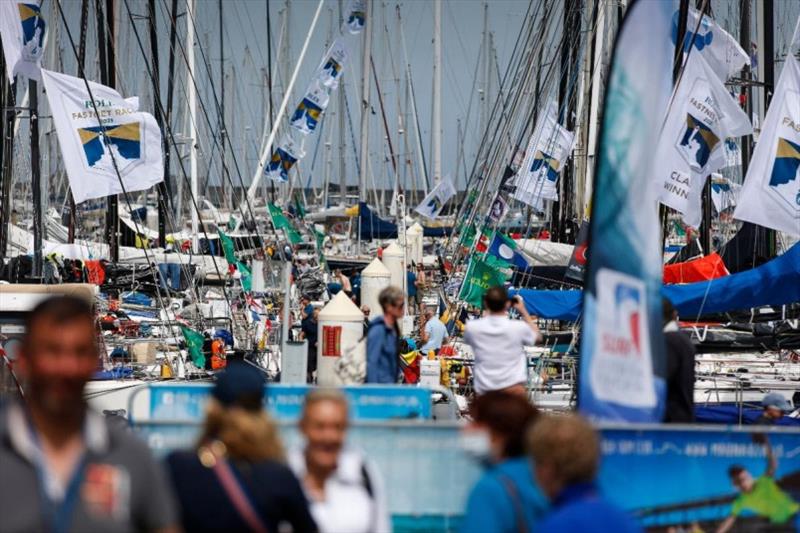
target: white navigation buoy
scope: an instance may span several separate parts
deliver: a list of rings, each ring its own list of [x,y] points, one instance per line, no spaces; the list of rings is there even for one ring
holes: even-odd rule
[[[391,273],[381,261],[376,258],[361,272],[361,303],[368,306],[370,310],[369,318],[371,319],[383,314],[378,299],[379,293],[385,288],[391,285]]]
[[[404,265],[404,250],[395,242],[393,242],[383,250],[382,259],[384,265],[391,272],[391,285],[392,285],[401,289],[404,287],[405,272]]]
[[[317,375],[317,383],[322,386],[339,386],[339,380],[334,369],[336,363],[342,355],[355,346],[363,336],[364,328],[364,317],[360,310],[347,296],[344,292],[340,291],[320,312],[318,318]]]
[[[408,228],[406,232],[406,244],[408,252],[408,260],[420,265],[423,260],[423,240],[424,228],[417,222],[416,222]]]

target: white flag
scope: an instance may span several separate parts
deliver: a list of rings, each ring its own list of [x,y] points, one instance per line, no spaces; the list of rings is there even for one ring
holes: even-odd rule
[[[336,89],[348,59],[348,52],[345,38],[338,37],[332,44],[327,51],[320,65],[317,70],[315,77],[322,85],[331,89]]]
[[[345,26],[348,32],[352,34],[358,34],[364,29],[366,22],[366,0],[350,0],[347,6],[347,19],[345,22]]]
[[[58,137],[63,159],[75,202],[122,193],[121,178],[127,192],[144,190],[162,181],[164,172],[160,129],[152,115],[139,111],[138,97],[125,99],[113,89],[97,83],[89,82],[94,102],[90,98],[83,79],[42,69],[41,73]]]
[[[456,190],[450,178],[445,176],[434,189],[430,191],[420,204],[414,210],[428,218],[436,218],[441,211],[445,203],[451,198],[456,195]]]
[[[760,138],[755,147],[734,215],[737,219],[747,221],[788,233],[800,237],[800,181],[797,176],[800,165],[800,65],[792,54],[788,54],[761,131]]]
[[[305,156],[301,146],[297,145],[291,137],[287,135],[279,147],[275,149],[271,158],[264,170],[265,175],[271,180],[279,182],[289,182],[289,172],[299,159]]]
[[[711,178],[711,196],[714,207],[717,213],[721,213],[728,209],[732,208],[736,206],[736,202],[741,186],[732,182],[720,174],[716,173],[712,173]]]
[[[504,218],[510,209],[510,208],[506,200],[502,196],[498,195],[495,199],[490,209],[489,216],[493,222],[498,223]]]
[[[567,130],[557,122],[558,106],[552,101],[540,119],[529,142],[522,166],[517,176],[517,187],[513,196],[518,200],[538,209],[542,208],[542,200],[558,200],[558,192],[557,183],[560,171],[566,162],[572,150],[574,139],[574,133]]]
[[[329,99],[329,89],[323,85],[319,80],[314,80],[309,87],[303,99],[294,112],[290,120],[291,126],[303,134],[307,135],[315,131],[322,114],[328,105]]]
[[[45,22],[40,13],[39,0],[28,0],[24,3],[11,0],[0,0],[0,35],[3,47],[8,77],[13,82],[15,74],[20,74],[29,79],[40,80],[40,63],[43,53],[45,41],[46,27]]]
[[[656,152],[654,169],[656,182],[664,184],[660,192],[660,202],[684,214],[684,222],[695,228],[699,226],[702,218],[701,199],[703,187],[708,176],[725,165],[724,142],[726,137],[740,136],[752,133],[752,127],[746,114],[731,96],[700,54],[692,52],[688,56],[683,73],[675,92]]]
[[[690,8],[688,13],[686,31],[683,42],[684,52],[688,52],[691,46],[703,56],[720,80],[725,81],[731,77],[739,75],[743,67],[750,63],[750,56],[740,45],[737,39],[725,31],[714,21],[706,15],[701,16],[697,10]],[[678,24],[679,12],[677,11],[673,14],[672,29],[672,37],[675,44]]]

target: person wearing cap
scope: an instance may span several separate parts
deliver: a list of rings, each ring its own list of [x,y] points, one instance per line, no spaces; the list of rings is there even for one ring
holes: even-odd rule
[[[773,392],[765,395],[762,401],[763,410],[760,416],[753,423],[757,425],[774,425],[783,417],[785,413],[790,412],[792,408],[789,402],[779,393]]]
[[[317,532],[299,481],[285,464],[285,457],[276,426],[263,408],[265,382],[261,371],[246,362],[233,362],[218,377],[207,405],[203,429],[195,450],[175,452],[168,456],[167,462],[175,491],[179,498],[183,528],[187,531],[251,531],[256,533],[283,531],[288,527],[295,532]]]
[[[178,523],[169,481],[147,447],[116,417],[110,419],[88,408],[83,389],[98,367],[99,356],[95,317],[92,307],[86,300],[73,297],[54,297],[40,302],[26,318],[25,335],[19,347],[15,368],[21,380],[25,402],[11,401],[0,408],[0,532],[69,531],[177,531]]]

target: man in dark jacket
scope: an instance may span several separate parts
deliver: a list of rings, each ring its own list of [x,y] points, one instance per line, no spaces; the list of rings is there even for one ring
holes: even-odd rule
[[[677,313],[669,299],[662,299],[662,305],[664,324],[664,334],[666,350],[667,384],[667,400],[664,421],[668,423],[694,423],[694,412],[695,354],[696,350],[689,336],[684,332],[680,331]]]

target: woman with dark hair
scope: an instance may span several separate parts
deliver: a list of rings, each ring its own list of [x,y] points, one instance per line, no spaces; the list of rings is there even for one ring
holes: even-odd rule
[[[517,394],[500,391],[492,391],[477,397],[470,406],[471,422],[463,432],[462,445],[465,451],[483,463],[487,469],[473,488],[468,498],[465,515],[460,529],[462,533],[480,532],[517,533],[532,531],[544,515],[548,505],[545,497],[535,482],[533,467],[525,452],[525,432],[537,417],[538,411],[524,398]]]

